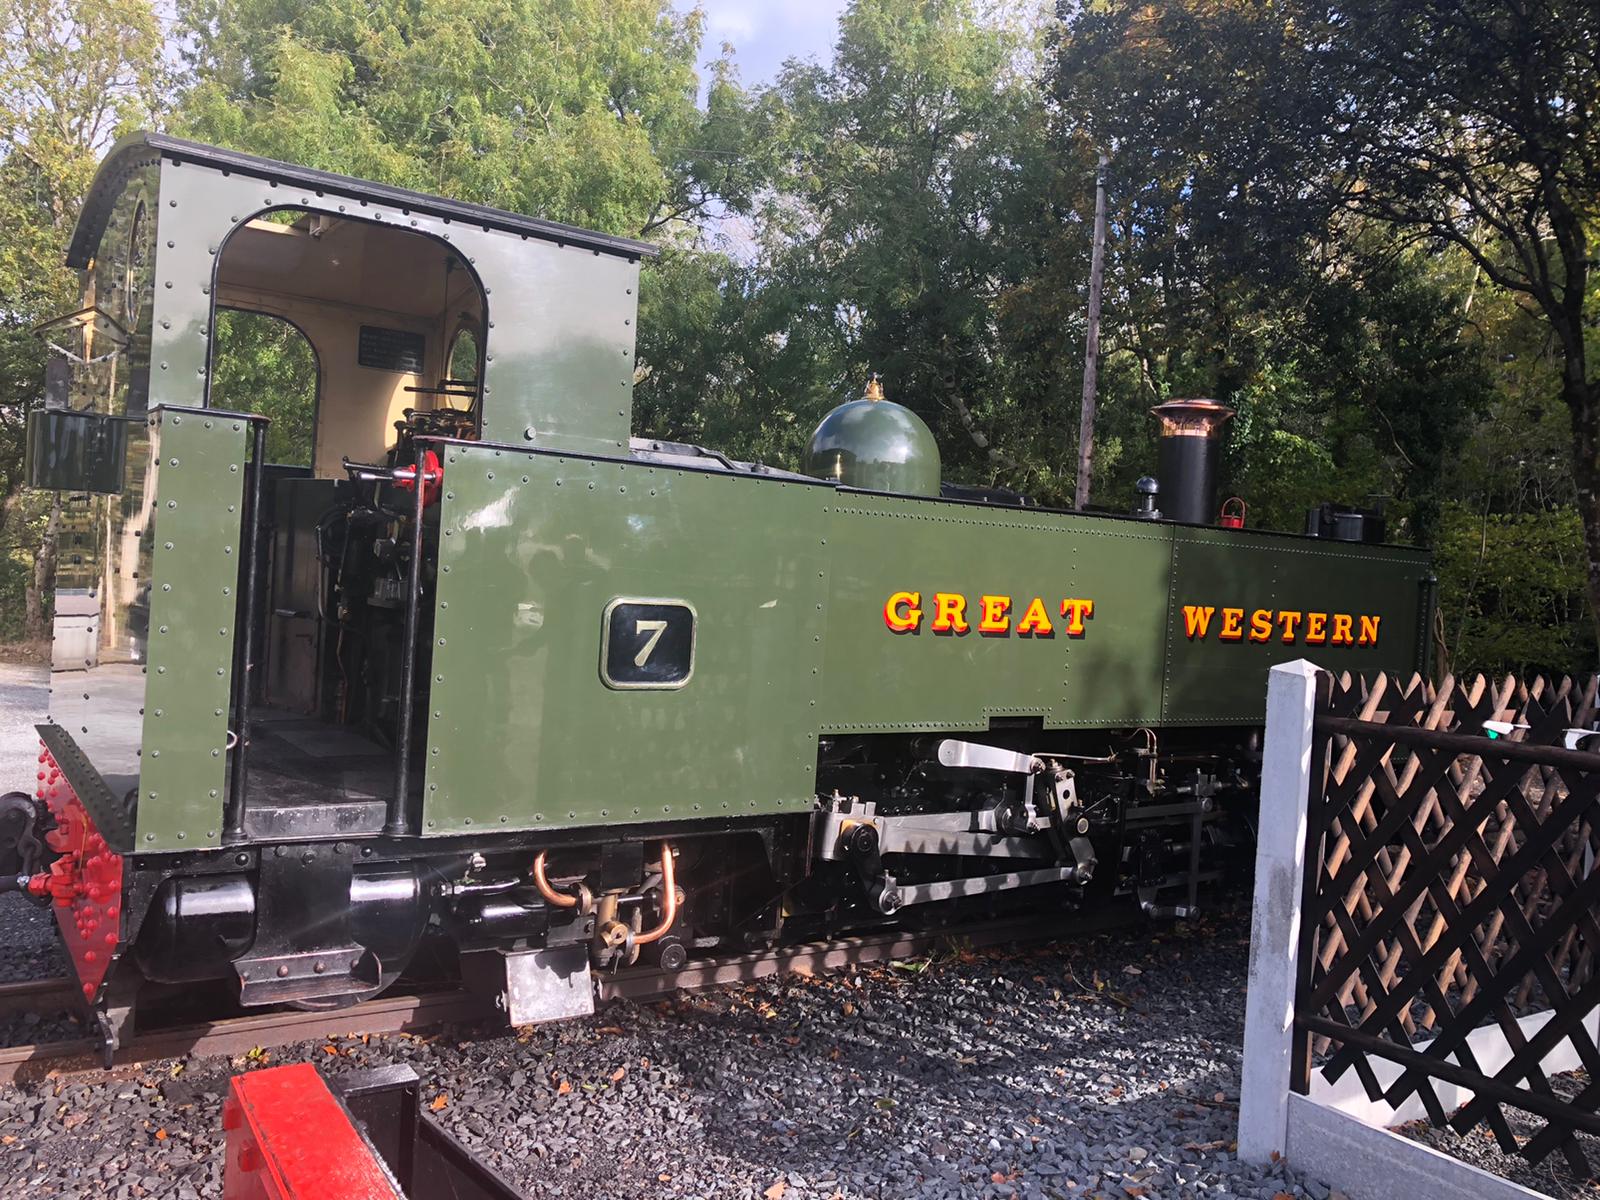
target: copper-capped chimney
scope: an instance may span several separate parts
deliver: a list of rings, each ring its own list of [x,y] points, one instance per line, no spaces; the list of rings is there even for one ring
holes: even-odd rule
[[[1166,519],[1195,524],[1214,524],[1217,518],[1218,473],[1224,425],[1235,413],[1214,399],[1174,399],[1151,409],[1160,422],[1158,446],[1158,477],[1160,484],[1160,510]]]

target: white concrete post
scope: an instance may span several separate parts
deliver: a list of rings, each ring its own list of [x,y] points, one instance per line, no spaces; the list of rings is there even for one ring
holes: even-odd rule
[[[1299,942],[1306,831],[1318,669],[1306,660],[1272,667],[1269,677],[1240,1101],[1238,1156],[1245,1162],[1264,1163],[1287,1152],[1287,1129],[1294,1035],[1293,1011]]]

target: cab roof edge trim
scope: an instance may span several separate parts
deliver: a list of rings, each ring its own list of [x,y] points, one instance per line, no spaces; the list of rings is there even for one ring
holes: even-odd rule
[[[119,140],[101,161],[71,240],[66,261],[70,268],[86,267],[129,170],[163,158],[353,199],[372,201],[395,208],[632,259],[655,258],[660,249],[650,243],[491,208],[219,148],[160,133],[141,131]],[[299,207],[288,201],[282,207]],[[345,214],[357,220],[360,214]]]

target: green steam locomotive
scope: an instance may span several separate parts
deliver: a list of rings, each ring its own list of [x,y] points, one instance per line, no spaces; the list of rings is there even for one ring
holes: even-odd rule
[[[1182,914],[1251,838],[1267,667],[1297,656],[1349,671],[1419,670],[1428,659],[1434,588],[1425,554],[1387,544],[1374,514],[1330,509],[1303,538],[1216,522],[1217,404],[1182,400],[1162,406],[1162,468],[1128,513],[1049,511],[1016,494],[944,484],[928,427],[873,385],[824,420],[799,471],[733,460],[709,448],[630,437],[637,290],[646,244],[148,134],[119,143],[100,169],[69,252],[83,279],[83,307],[51,324],[50,401],[29,424],[29,482],[59,494],[54,663],[36,785],[0,800],[5,886],[52,904],[83,991],[114,1044],[143,993],[215,985],[244,1005],[349,1006],[426,967],[490,979],[517,1023],[589,1011],[594,973],[644,961],[671,972],[695,957],[899,924],[931,925],[1023,908],[1124,904]],[[268,462],[267,382],[248,412],[212,406],[219,322],[241,310],[290,321],[315,350],[318,390],[303,464]]]

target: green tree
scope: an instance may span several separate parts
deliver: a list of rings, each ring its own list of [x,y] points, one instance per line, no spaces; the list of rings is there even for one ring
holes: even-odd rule
[[[47,500],[21,493],[22,435],[27,411],[42,402],[47,347],[29,331],[40,321],[76,308],[77,281],[64,265],[66,246],[100,155],[118,134],[149,122],[158,105],[164,79],[161,29],[148,0],[3,0],[4,37],[0,45],[0,228],[6,232],[0,240],[0,600],[0,637],[44,634],[46,586],[52,569],[53,529]],[[25,629],[10,598],[19,592],[24,596]]]
[[[1053,161],[1043,133],[1044,110],[1029,70],[1038,35],[1030,23],[963,0],[855,0],[842,15],[834,59],[828,66],[791,62],[752,108],[750,119],[779,159],[776,183],[759,208],[758,237],[749,261],[680,265],[675,276],[696,275],[695,308],[717,361],[709,384],[723,399],[668,399],[660,388],[659,411],[718,412],[742,454],[760,449],[793,463],[813,425],[832,405],[859,392],[871,371],[882,374],[888,395],[922,414],[940,437],[950,478],[1051,488],[1067,447],[1039,418],[1059,401],[1061,330],[1030,323],[1018,299],[1039,273],[1041,233],[1050,230]]]
[[[1572,670],[1575,664],[1592,662],[1596,648],[1592,625],[1586,618],[1587,577],[1580,518],[1575,505],[1513,513],[1471,510],[1455,501],[1444,506],[1436,553],[1447,644],[1456,673],[1472,671],[1527,673]]]
[[[1297,260],[1332,250],[1337,264],[1354,231],[1387,227],[1392,244],[1474,268],[1475,277],[1515,297],[1546,326],[1569,421],[1572,470],[1587,543],[1592,615],[1600,592],[1600,391],[1590,345],[1600,312],[1589,239],[1600,200],[1600,63],[1594,55],[1600,11],[1585,0],[1545,0],[1509,5],[1476,0],[1364,0],[1333,6],[1298,0],[1267,6],[1224,0],[1170,0],[1149,4],[1114,1],[1073,10],[1059,56],[1058,94],[1068,107],[1090,114],[1098,136],[1119,147],[1148,146],[1159,177],[1179,181],[1158,194],[1184,215],[1183,233],[1213,252],[1219,247],[1298,279]],[[1412,424],[1419,434],[1435,423],[1432,416]],[[1456,271],[1458,290],[1469,273]]]
[[[618,233],[665,235],[702,222],[713,211],[746,207],[762,178],[744,151],[746,105],[736,81],[727,70],[715,74],[706,110],[696,105],[702,16],[677,13],[667,0],[464,0],[452,3],[351,0],[182,0],[180,11],[189,42],[189,82],[177,115],[179,129],[197,138],[286,160]]]
[[[1600,287],[1595,286],[1593,232],[1600,213],[1600,11],[1590,0],[1538,0],[1508,4],[1485,0],[1360,0],[1334,9],[1289,5],[1289,19],[1303,21],[1313,75],[1324,82],[1317,131],[1330,140],[1339,158],[1338,182],[1347,206],[1466,253],[1485,277],[1530,308],[1548,328],[1570,424],[1572,471],[1584,536],[1591,621],[1600,622],[1600,367],[1594,351],[1595,330],[1600,327]]]
[[[1324,499],[1358,502],[1375,493],[1393,499],[1391,529],[1424,542],[1431,538],[1449,447],[1461,439],[1493,390],[1481,343],[1461,338],[1468,275],[1453,258],[1443,264],[1381,222],[1345,214],[1329,183],[1338,164],[1304,121],[1319,95],[1303,75],[1304,49],[1294,29],[1266,5],[1171,0],[1156,4],[1109,3],[1075,8],[1059,29],[1050,79],[1058,142],[1089,140],[1111,153],[1114,219],[1107,292],[1109,392],[1105,424],[1136,446],[1148,437],[1138,419],[1145,404],[1174,395],[1209,395],[1237,407],[1226,470],[1232,485],[1251,499],[1257,522],[1297,529],[1307,505]],[[1121,488],[1141,456],[1107,464]],[[1130,414],[1122,390],[1130,376],[1140,385],[1140,402]]]
[[[311,466],[319,382],[316,355],[305,335],[288,322],[271,314],[224,309],[217,314],[209,403],[217,408],[260,413],[272,419],[267,432],[266,460],[272,464]]]

